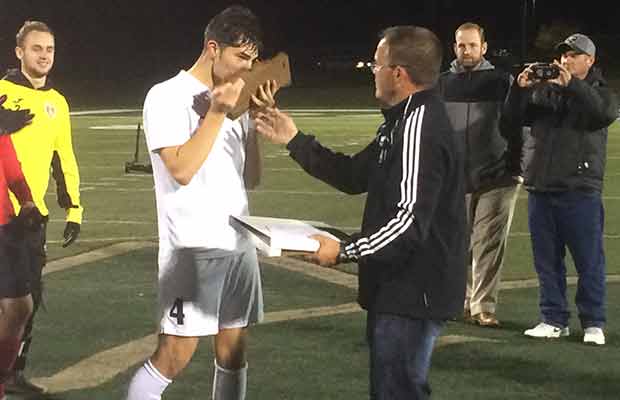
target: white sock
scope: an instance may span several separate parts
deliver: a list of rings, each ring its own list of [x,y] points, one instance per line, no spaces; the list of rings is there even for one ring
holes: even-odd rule
[[[220,367],[215,360],[214,362],[215,366],[213,387],[212,400],[245,400],[247,381],[247,364],[239,370],[230,370]]]
[[[161,396],[166,388],[172,381],[163,375],[154,367],[149,358],[135,374],[129,386],[128,393],[126,400],[161,400]]]

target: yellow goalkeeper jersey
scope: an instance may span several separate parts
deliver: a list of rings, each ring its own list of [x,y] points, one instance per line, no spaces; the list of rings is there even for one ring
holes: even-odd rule
[[[3,106],[10,109],[29,109],[34,116],[32,123],[10,136],[12,140],[26,180],[31,190],[34,202],[44,216],[49,214],[44,198],[47,191],[50,178],[50,168],[54,151],[58,154],[63,180],[61,178],[58,190],[63,191],[70,204],[66,204],[66,221],[81,223],[83,210],[80,201],[79,187],[80,181],[78,168],[73,149],[68,105],[64,97],[56,90],[47,86],[40,89],[34,89],[30,83],[20,71],[14,70],[8,73],[6,77],[0,80],[0,95],[7,94],[7,99]],[[17,213],[19,209],[19,205],[15,197],[10,196]]]

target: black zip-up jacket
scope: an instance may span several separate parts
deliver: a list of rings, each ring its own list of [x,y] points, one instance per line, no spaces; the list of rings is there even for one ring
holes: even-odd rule
[[[592,67],[584,80],[573,77],[566,87],[546,82],[527,88],[522,88],[513,83],[507,102],[507,113],[511,119],[522,125],[532,127],[524,145],[524,181],[526,189],[533,191],[549,192],[554,191],[602,191],[605,167],[608,127],[618,116],[618,100],[607,85],[598,68]]]
[[[305,171],[344,192],[351,194],[367,193],[361,232],[352,235],[352,241],[344,246],[347,256],[359,262],[359,286],[358,301],[363,308],[382,313],[388,313],[424,319],[449,319],[461,313],[465,291],[466,259],[463,150],[461,141],[454,133],[446,114],[445,106],[435,90],[426,90],[414,94],[392,108],[383,111],[385,122],[379,127],[376,138],[363,150],[352,156],[336,153],[324,147],[313,137],[299,132],[287,146],[293,159],[299,163]]]
[[[470,193],[515,184],[513,178],[521,174],[520,166],[523,142],[520,127],[509,124],[503,116],[503,109],[512,81],[511,74],[496,69],[491,63],[484,59],[475,70],[466,70],[453,60],[450,70],[441,74],[438,86],[447,108],[455,132],[464,138],[466,151],[465,160],[466,192]]]

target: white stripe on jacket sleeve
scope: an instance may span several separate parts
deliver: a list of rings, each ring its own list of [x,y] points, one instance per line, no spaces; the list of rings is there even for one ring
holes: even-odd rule
[[[424,104],[418,108],[407,118],[403,134],[402,165],[402,177],[400,183],[400,200],[397,205],[398,213],[376,232],[368,237],[364,237],[351,244],[345,249],[347,254],[355,258],[372,254],[389,244],[409,228],[414,221],[413,208],[417,198],[419,170],[421,131],[425,109]]]

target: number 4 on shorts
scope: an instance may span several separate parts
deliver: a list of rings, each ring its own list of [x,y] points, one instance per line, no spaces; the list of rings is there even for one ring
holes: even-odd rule
[[[169,315],[173,318],[176,318],[177,322],[180,326],[184,324],[184,318],[185,316],[183,312],[183,300],[180,298],[176,298],[176,299],[173,306],[170,311]]]

